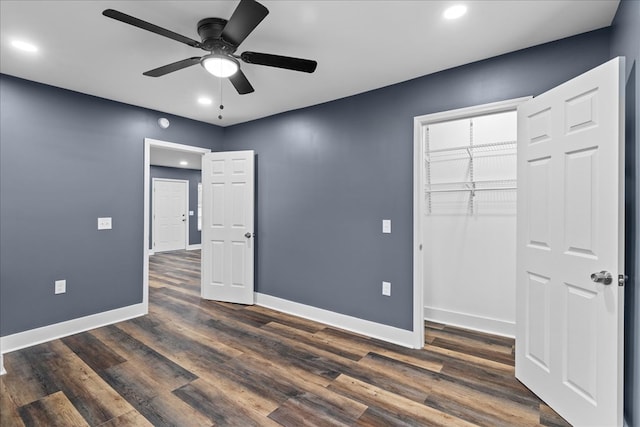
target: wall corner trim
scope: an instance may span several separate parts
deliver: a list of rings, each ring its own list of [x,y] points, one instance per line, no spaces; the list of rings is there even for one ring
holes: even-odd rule
[[[405,347],[414,348],[413,330],[406,330],[358,318],[287,300],[265,294],[255,293],[254,298],[255,304],[261,306],[332,326]]]
[[[0,337],[0,348],[2,353],[6,353],[64,337],[89,330],[142,316],[148,313],[148,306],[142,303],[132,305],[87,316],[82,317],[46,326],[29,330],[11,335]]]

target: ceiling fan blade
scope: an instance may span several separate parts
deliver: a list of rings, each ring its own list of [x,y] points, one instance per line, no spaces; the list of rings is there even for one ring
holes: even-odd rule
[[[239,70],[234,74],[229,79],[237,91],[241,95],[246,94],[254,92],[254,89],[246,77],[244,73],[240,70]]]
[[[199,48],[201,47],[201,43],[195,40],[158,26],[139,19],[134,17],[112,9],[106,9],[101,13],[105,16],[137,27],[160,35],[174,40],[188,45],[194,47]]]
[[[253,52],[245,52],[241,54],[241,58],[244,62],[254,64],[275,67],[297,71],[312,73],[316,70],[317,62],[312,60],[303,59],[283,56],[268,54]]]
[[[200,63],[201,57],[194,57],[175,62],[143,73],[143,75],[153,77],[159,77],[178,70]]]
[[[244,40],[257,26],[267,15],[269,12],[266,7],[254,0],[241,0],[222,31],[222,37],[227,41],[237,46],[241,44]]]

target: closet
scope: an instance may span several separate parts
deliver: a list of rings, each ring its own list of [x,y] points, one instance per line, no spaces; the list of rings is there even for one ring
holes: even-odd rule
[[[513,337],[515,332],[516,167],[517,112],[512,110],[451,119],[425,124],[422,129],[423,190],[422,221],[424,300],[424,314],[426,319]]]

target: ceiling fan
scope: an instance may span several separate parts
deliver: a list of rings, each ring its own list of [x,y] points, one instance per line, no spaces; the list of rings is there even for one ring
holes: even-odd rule
[[[194,47],[210,52],[202,57],[192,57],[144,72],[144,76],[159,77],[199,63],[210,73],[221,78],[228,78],[239,94],[247,94],[255,91],[240,67],[239,59],[246,63],[275,67],[297,71],[313,73],[317,66],[317,61],[277,55],[247,51],[239,55],[234,54],[238,47],[266,16],[269,12],[266,7],[254,0],[241,0],[228,21],[220,18],[206,18],[199,21],[197,25],[197,31],[202,41],[197,41],[190,38],[112,9],[107,9],[102,12],[104,16],[120,21]]]

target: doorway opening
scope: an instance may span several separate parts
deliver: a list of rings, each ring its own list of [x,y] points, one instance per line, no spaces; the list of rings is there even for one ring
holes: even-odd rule
[[[414,119],[414,348],[424,347],[424,321],[428,320],[511,337],[515,337],[515,217],[517,106],[530,98],[527,97],[421,116]]]
[[[151,169],[153,164],[161,166],[172,166],[174,161],[177,166],[182,159],[186,158],[192,169],[197,167],[198,172],[201,168],[201,156],[212,151],[210,149],[164,141],[147,138],[145,138],[144,144],[144,193],[143,200],[144,210],[143,249],[143,303],[145,311],[148,312],[149,290],[149,257],[154,251],[150,248],[151,212],[151,192],[152,176]],[[190,221],[194,226],[198,223],[195,219],[195,213],[199,210],[188,208],[187,219],[190,215],[191,211],[194,211],[194,220]],[[200,247],[188,244],[187,249],[196,249]],[[197,193],[198,189],[196,186],[195,190]]]

